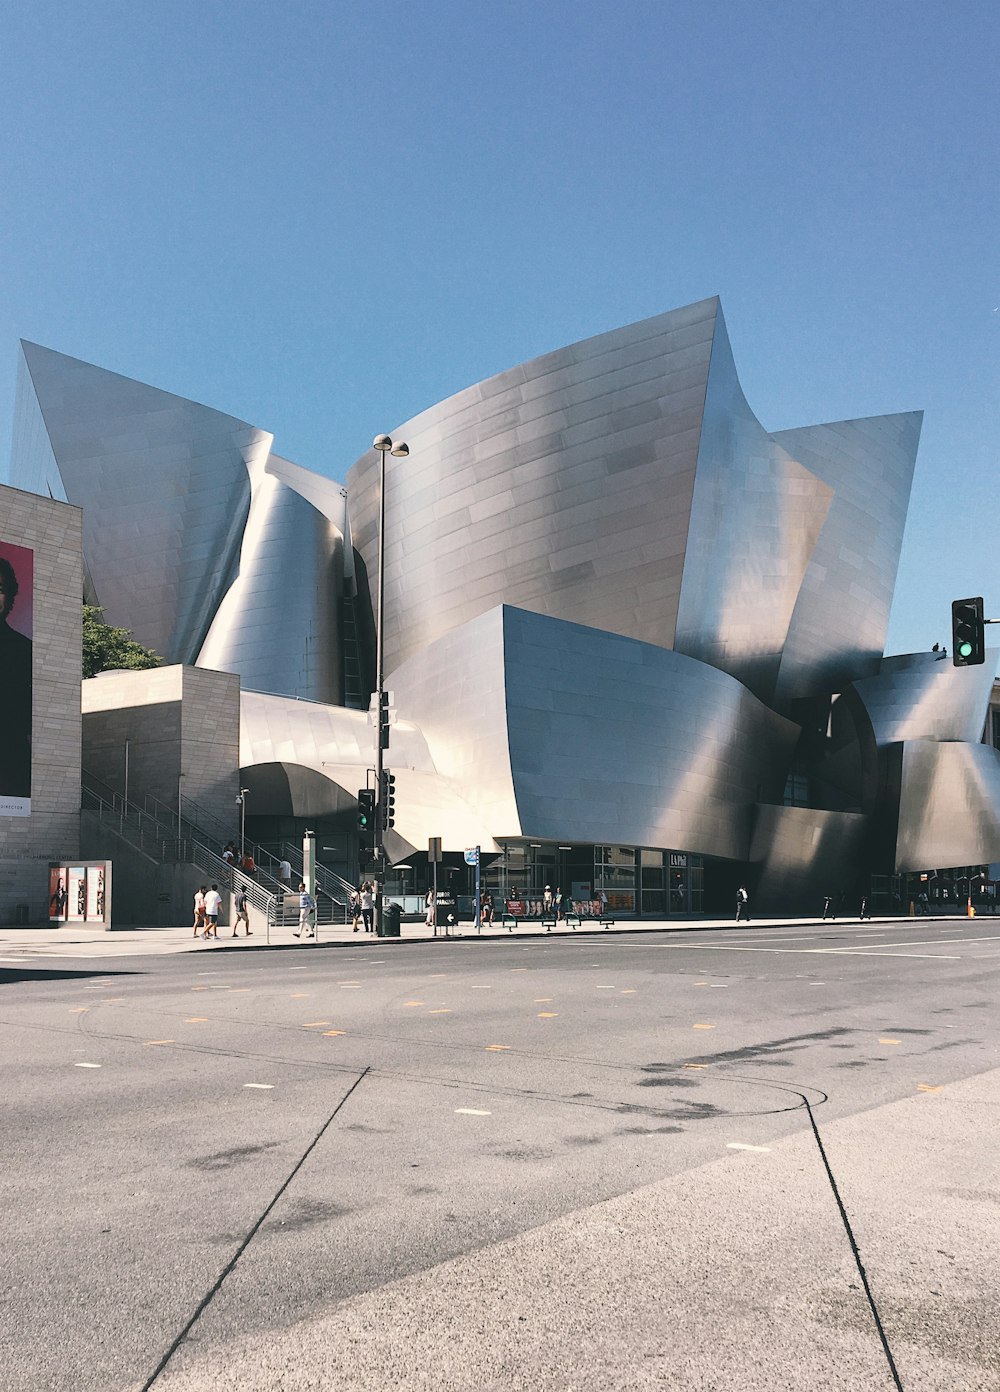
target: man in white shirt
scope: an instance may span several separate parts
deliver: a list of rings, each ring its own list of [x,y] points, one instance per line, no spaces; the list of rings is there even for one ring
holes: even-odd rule
[[[314,913],[316,905],[312,895],[307,892],[304,882],[299,884],[299,903],[300,909],[298,930],[293,930],[293,936],[300,937],[303,933],[307,937],[316,937]]]
[[[290,862],[283,858],[278,862],[278,877],[283,886],[287,889],[291,889],[292,869]]]
[[[219,916],[222,904],[222,899],[216,884],[212,884],[211,888],[205,895],[205,915],[207,922],[204,938],[218,937],[217,929]]]

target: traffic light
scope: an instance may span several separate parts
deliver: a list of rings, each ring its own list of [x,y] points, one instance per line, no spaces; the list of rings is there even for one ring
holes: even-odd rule
[[[978,665],[985,663],[984,604],[982,596],[953,601],[952,606],[952,647],[953,665],[959,667]]]
[[[379,739],[381,750],[389,749],[389,692],[382,691],[379,695]]]
[[[357,830],[362,833],[370,833],[374,826],[374,793],[372,789],[365,788],[358,791]]]
[[[395,793],[395,777],[389,770],[384,770],[382,776],[383,780],[382,793],[382,830],[390,829],[394,823]]]

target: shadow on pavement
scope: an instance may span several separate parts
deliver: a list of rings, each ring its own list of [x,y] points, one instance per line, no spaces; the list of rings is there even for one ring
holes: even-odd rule
[[[95,968],[91,969],[71,970],[55,969],[41,966],[33,967],[0,967],[0,985],[26,981],[44,981],[74,979],[103,978],[143,974],[134,970],[122,971]]]

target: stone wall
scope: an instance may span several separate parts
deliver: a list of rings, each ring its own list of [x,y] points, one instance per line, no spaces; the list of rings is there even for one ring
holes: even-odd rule
[[[232,674],[178,665],[158,669],[106,672],[83,683],[83,762],[85,770],[117,793],[124,793],[126,745],[128,750],[128,800],[140,803],[144,797],[155,798],[168,812],[176,810],[181,795],[184,815],[212,834],[236,840],[239,827],[239,678]]]
[[[34,551],[32,753],[31,816],[24,817],[0,816],[0,923],[10,924],[26,917],[31,924],[48,922],[48,862],[79,857],[81,728],[80,687],[82,668],[82,514],[80,508],[0,485],[0,539]]]

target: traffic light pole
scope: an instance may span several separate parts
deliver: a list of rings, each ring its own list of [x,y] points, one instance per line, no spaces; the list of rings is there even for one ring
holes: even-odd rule
[[[384,769],[384,747],[388,730],[384,705],[384,592],[385,558],[385,449],[379,449],[380,480],[379,485],[379,533],[377,582],[376,667],[377,720],[375,786],[376,799],[374,843],[376,877],[374,906],[376,934],[382,935],[382,892],[384,881],[383,773]]]

